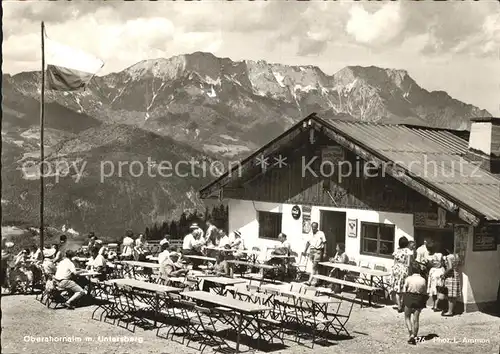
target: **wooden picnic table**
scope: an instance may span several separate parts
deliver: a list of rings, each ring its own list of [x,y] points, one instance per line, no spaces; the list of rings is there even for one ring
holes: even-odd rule
[[[255,318],[259,314],[271,310],[271,308],[266,306],[251,303],[223,296],[201,291],[192,291],[188,292],[183,292],[179,294],[184,297],[208,303],[225,308],[231,309],[239,314],[239,319],[236,328],[237,333],[236,346],[236,352],[239,352],[240,339],[240,335],[242,331],[243,320],[246,315],[251,315]],[[228,323],[233,324],[233,321]]]
[[[372,276],[379,277],[390,276],[392,272],[378,270],[367,268],[342,263],[324,262],[320,262],[319,264],[326,267],[335,268],[351,272],[355,272]]]
[[[183,255],[182,258],[192,259],[205,261],[208,262],[216,262],[216,259],[212,257],[203,256],[193,255]]]
[[[250,262],[237,260],[229,260],[226,262],[231,264],[238,265],[243,265],[245,266],[258,268],[262,269],[271,270],[276,268],[276,266],[269,265],[257,263]]]
[[[360,281],[364,284],[375,288],[379,288],[384,291],[386,287],[383,278],[391,275],[391,272],[373,269],[355,266],[353,265],[340,263],[326,262],[320,262],[319,264],[323,266],[360,274],[360,277],[358,277],[358,281]],[[369,300],[371,305],[371,294]]]
[[[154,283],[146,282],[134,279],[126,278],[119,279],[114,279],[106,281],[106,283],[121,285],[131,286],[131,287],[147,291],[154,292],[178,292],[182,290],[182,289],[169,286],[162,285]]]
[[[99,272],[88,270],[82,269],[77,272],[77,275],[80,276],[88,278],[88,286],[87,293],[89,296],[92,292],[92,282],[90,278],[93,277],[95,277],[101,275],[101,273]]]
[[[239,275],[243,278],[250,279],[250,281],[255,280],[259,281],[262,283],[265,279],[264,275],[264,270],[271,270],[279,268],[276,266],[258,263],[236,260],[228,260],[227,263],[229,264],[246,266],[252,268],[256,268],[260,269],[260,273],[255,275],[261,276],[259,280],[256,276],[253,277],[249,275],[244,275],[243,272]],[[231,267],[230,272],[231,270],[231,276],[233,273],[233,267]]]
[[[102,274],[99,272],[87,270],[85,270],[83,271],[78,273],[78,275],[86,277],[98,276]]]
[[[327,317],[328,309],[328,304],[339,304],[340,307],[340,302],[338,299],[327,296],[319,296],[307,294],[302,293],[281,288],[276,286],[270,285],[265,285],[260,288],[266,290],[270,290],[282,295],[293,298],[297,301],[299,301],[307,303],[309,310],[315,314],[320,313]]]
[[[213,273],[206,273],[205,271],[197,270],[190,270],[188,274],[190,276],[201,278],[212,277],[217,277],[220,275]]]
[[[286,295],[305,300],[317,303],[322,305],[326,304],[335,303],[339,303],[338,299],[333,298],[326,296],[316,296],[312,295],[284,289],[276,286],[270,285],[263,285],[260,289],[274,291],[280,293],[278,294]]]
[[[153,269],[158,269],[160,268],[160,264],[151,262],[131,261],[119,261],[116,263],[124,265],[124,270],[123,275],[128,275],[133,277],[134,279],[136,276],[136,268],[141,268],[155,270]],[[151,278],[152,274],[147,274],[145,275],[149,277],[149,281]]]
[[[211,288],[214,289],[215,293],[218,294],[222,295],[224,291],[227,286],[231,286],[237,284],[245,283],[246,281],[243,279],[239,278],[230,278],[218,276],[215,276],[211,277],[207,277],[202,281],[216,285],[217,286]]]
[[[256,262],[259,255],[260,255],[260,251],[248,250],[242,250],[231,248],[228,249],[224,247],[216,247],[213,246],[205,248],[208,250],[214,251],[226,254],[238,253],[245,254],[250,258],[252,262]]]
[[[339,317],[344,315],[339,313],[343,299],[334,298],[329,296],[322,296],[307,294],[269,285],[261,286],[262,291],[268,290],[272,291],[271,296],[271,300],[275,307],[293,308],[294,318],[301,326],[312,327],[314,335],[318,332],[320,333],[329,333],[330,328],[334,329],[338,335],[345,328],[345,320],[339,322]],[[333,324],[335,322],[341,327],[337,329]]]
[[[382,288],[371,285],[364,284],[362,283],[352,282],[332,277],[321,275],[313,275],[313,278],[327,282],[342,285],[354,287],[363,290],[367,291],[369,295],[369,304],[371,307],[372,303],[372,295],[375,291],[380,290],[382,290]]]
[[[135,279],[123,278],[121,279],[116,279],[105,281],[106,284],[115,284],[125,286],[130,286],[130,287],[148,292],[154,295],[154,299],[153,308],[155,313],[154,322],[155,327],[157,323],[157,317],[161,310],[160,307],[160,293],[174,293],[181,292],[182,289],[174,287],[141,281]]]
[[[291,259],[296,258],[295,256],[281,255],[275,255],[271,254],[269,257],[269,259],[276,258],[287,259]]]
[[[228,252],[232,252],[235,250],[233,249],[228,249],[223,247],[209,246],[208,247],[204,247],[206,248],[204,249],[211,250],[222,252],[226,251]]]
[[[160,264],[156,263],[149,262],[135,261],[118,261],[119,263],[128,265],[134,267],[138,267],[147,268],[156,269],[160,268]]]

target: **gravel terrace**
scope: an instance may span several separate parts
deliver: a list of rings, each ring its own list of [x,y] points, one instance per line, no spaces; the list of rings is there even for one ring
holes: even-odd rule
[[[1,298],[2,320],[2,353],[8,354],[21,353],[46,354],[81,353],[163,353],[172,354],[197,353],[196,349],[187,348],[183,345],[155,337],[155,331],[146,331],[137,327],[135,334],[113,325],[92,320],[91,316],[94,306],[78,308],[73,311],[64,309],[56,310],[48,309],[35,300],[35,296],[6,296]],[[306,342],[309,348],[292,342],[284,342],[289,348],[273,353],[288,353],[292,354],[307,353],[359,353],[439,353],[443,354],[470,353],[500,353],[500,318],[480,313],[472,313],[450,318],[442,318],[440,314],[426,310],[422,313],[420,331],[422,335],[434,334],[439,336],[414,346],[406,344],[407,334],[403,317],[390,307],[378,308],[361,308],[356,304],[347,327],[355,338],[349,339],[340,338],[333,346],[325,347],[316,344],[314,350],[310,349],[310,342]],[[83,340],[77,343],[60,342],[44,343],[27,341],[25,336],[62,338],[74,336]],[[102,341],[99,336],[116,338],[122,342]],[[122,338],[135,339],[136,342],[124,342]]]

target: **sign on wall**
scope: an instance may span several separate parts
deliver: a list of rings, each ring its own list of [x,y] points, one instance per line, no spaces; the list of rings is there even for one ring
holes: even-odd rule
[[[298,220],[300,218],[301,214],[301,210],[299,206],[297,205],[296,205],[292,207],[291,213],[294,220]]]
[[[454,232],[454,253],[458,255],[460,263],[462,266],[465,262],[465,258],[469,236],[472,231],[472,227],[467,225],[455,225]]]
[[[348,237],[350,237],[357,238],[357,219],[348,219],[347,227],[348,229],[348,233],[347,231]]]
[[[497,250],[497,244],[496,235],[497,229],[491,226],[484,226],[474,229],[473,246],[473,252],[486,251],[493,251]]]
[[[307,234],[310,232],[311,228],[311,206],[303,206],[302,210],[303,214],[303,219],[302,232],[303,234]]]

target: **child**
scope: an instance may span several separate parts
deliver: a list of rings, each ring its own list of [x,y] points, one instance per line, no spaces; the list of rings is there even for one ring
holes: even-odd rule
[[[421,310],[426,307],[426,303],[428,298],[427,291],[426,281],[423,276],[424,270],[416,262],[412,262],[410,269],[410,276],[406,278],[404,285],[404,298],[403,300],[405,317],[405,321],[410,337],[407,343],[414,345],[416,344],[416,338],[418,334],[419,326],[419,318]]]

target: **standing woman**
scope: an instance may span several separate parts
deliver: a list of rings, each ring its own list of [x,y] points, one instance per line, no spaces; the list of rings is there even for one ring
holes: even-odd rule
[[[443,276],[445,271],[444,268],[444,261],[442,253],[435,252],[435,247],[433,246],[428,248],[429,254],[426,259],[428,267],[430,267],[428,277],[428,281],[427,292],[430,297],[431,295],[433,300],[433,304],[432,311],[436,312],[440,311],[437,306],[437,300],[438,288],[443,286]]]
[[[394,260],[394,264],[392,268],[391,285],[391,291],[395,296],[397,307],[398,312],[401,313],[404,311],[403,307],[402,294],[404,291],[404,287],[405,281],[409,274],[409,269],[410,265],[413,260],[414,256],[412,251],[408,248],[409,242],[407,238],[403,236],[399,239],[398,243],[399,247],[393,254]]]
[[[457,254],[449,254],[445,259],[446,270],[444,273],[444,285],[447,289],[448,297],[448,311],[441,314],[445,317],[450,317],[455,315],[454,311],[457,299],[461,296],[461,284],[459,266],[459,258]]]

